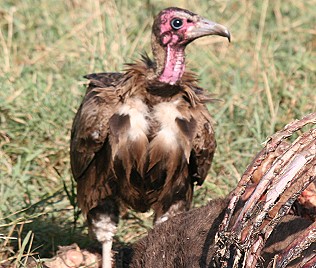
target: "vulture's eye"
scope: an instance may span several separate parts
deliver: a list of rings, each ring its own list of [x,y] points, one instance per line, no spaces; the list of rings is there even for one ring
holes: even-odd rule
[[[183,25],[183,23],[182,19],[176,18],[175,18],[171,21],[170,25],[171,23],[171,27],[175,30],[176,30],[180,29]]]

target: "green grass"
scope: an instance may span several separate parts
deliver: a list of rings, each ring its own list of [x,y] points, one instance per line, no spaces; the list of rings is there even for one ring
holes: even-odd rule
[[[40,0],[5,0],[0,3],[0,224],[0,267],[3,261],[10,259],[13,266],[24,265],[22,253],[43,257],[48,257],[56,251],[58,245],[65,245],[76,241],[82,246],[88,246],[87,231],[75,205],[69,162],[69,142],[71,123],[85,90],[83,75],[92,72],[122,70],[124,64],[138,58],[141,52],[150,51],[150,36],[152,17],[164,8],[174,4],[169,1],[126,1]],[[210,175],[205,184],[195,192],[194,206],[199,206],[211,199],[227,194],[234,186],[254,154],[258,151],[267,137],[295,118],[299,118],[308,113],[316,111],[316,98],[315,89],[316,79],[315,50],[316,46],[315,27],[316,1],[273,0],[253,1],[240,0],[222,1],[190,1],[178,1],[178,6],[186,8],[229,27],[232,34],[232,44],[219,37],[207,37],[195,42],[187,48],[187,65],[199,75],[201,85],[222,101],[208,106],[216,122],[216,132],[218,147]],[[151,215],[131,214],[130,219],[121,221],[118,240],[125,242],[133,242],[150,227]]]

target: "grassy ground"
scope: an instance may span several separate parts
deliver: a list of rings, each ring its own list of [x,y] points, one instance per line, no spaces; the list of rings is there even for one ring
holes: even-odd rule
[[[145,2],[130,0],[113,1],[53,0],[5,0],[0,3],[0,224],[0,268],[8,258],[14,267],[23,264],[23,252],[48,257],[56,251],[58,245],[65,245],[76,241],[82,246],[88,245],[87,232],[74,201],[75,193],[69,167],[69,139],[72,120],[85,91],[83,75],[92,72],[122,70],[123,64],[138,58],[140,52],[150,51],[150,32],[153,15],[163,8],[174,5],[171,1],[149,1]],[[235,184],[252,157],[267,137],[293,119],[316,110],[316,96],[315,91],[316,77],[315,52],[316,44],[315,29],[316,1],[274,0],[253,1],[243,0],[219,1],[191,1],[178,1],[178,6],[186,8],[229,27],[232,34],[232,43],[228,44],[224,38],[210,37],[198,40],[187,48],[187,58],[190,68],[198,73],[201,85],[223,101],[210,105],[209,109],[215,119],[218,148],[210,175],[205,184],[195,192],[194,206],[199,206],[213,198],[227,194]],[[128,219],[121,222],[117,241],[132,242],[145,232],[151,221],[150,214],[141,215],[132,213]]]

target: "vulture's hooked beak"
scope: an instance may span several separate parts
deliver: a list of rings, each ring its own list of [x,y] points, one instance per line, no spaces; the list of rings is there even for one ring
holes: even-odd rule
[[[188,30],[187,35],[191,40],[193,40],[197,38],[209,35],[217,35],[225,37],[227,37],[230,43],[231,37],[229,30],[224,26],[215,22],[213,22],[203,18],[200,18],[195,24],[195,25]]]

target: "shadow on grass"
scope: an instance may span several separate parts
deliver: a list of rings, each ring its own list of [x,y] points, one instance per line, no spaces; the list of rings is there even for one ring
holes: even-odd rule
[[[33,220],[33,221],[24,225],[21,233],[15,232],[13,236],[21,236],[22,242],[29,232],[34,233],[34,238],[31,242],[32,256],[37,259],[46,259],[53,258],[57,253],[60,247],[72,245],[74,243],[78,245],[81,250],[87,250],[92,253],[101,255],[102,249],[101,244],[88,235],[85,226],[73,228],[70,223],[68,227],[65,223],[55,222],[45,216]],[[132,254],[131,244],[122,242],[116,238],[113,245],[113,249],[115,253],[116,267],[128,267]],[[20,247],[17,240],[14,240],[11,245],[15,252],[19,252]],[[24,250],[25,254],[26,250]]]
[[[75,229],[71,226],[66,226],[60,223],[51,221],[51,219],[47,219],[43,218],[34,219],[32,222],[24,225],[21,237],[25,237],[30,230],[34,235],[34,239],[32,242],[32,247],[33,251],[37,253],[42,258],[49,258],[56,254],[57,249],[58,251],[58,246],[64,246],[69,245],[73,243],[77,243],[80,248],[90,248],[97,251],[98,249],[98,243],[92,239],[86,234],[82,232],[84,232],[84,228],[77,228]],[[18,245],[16,244],[16,250]]]

